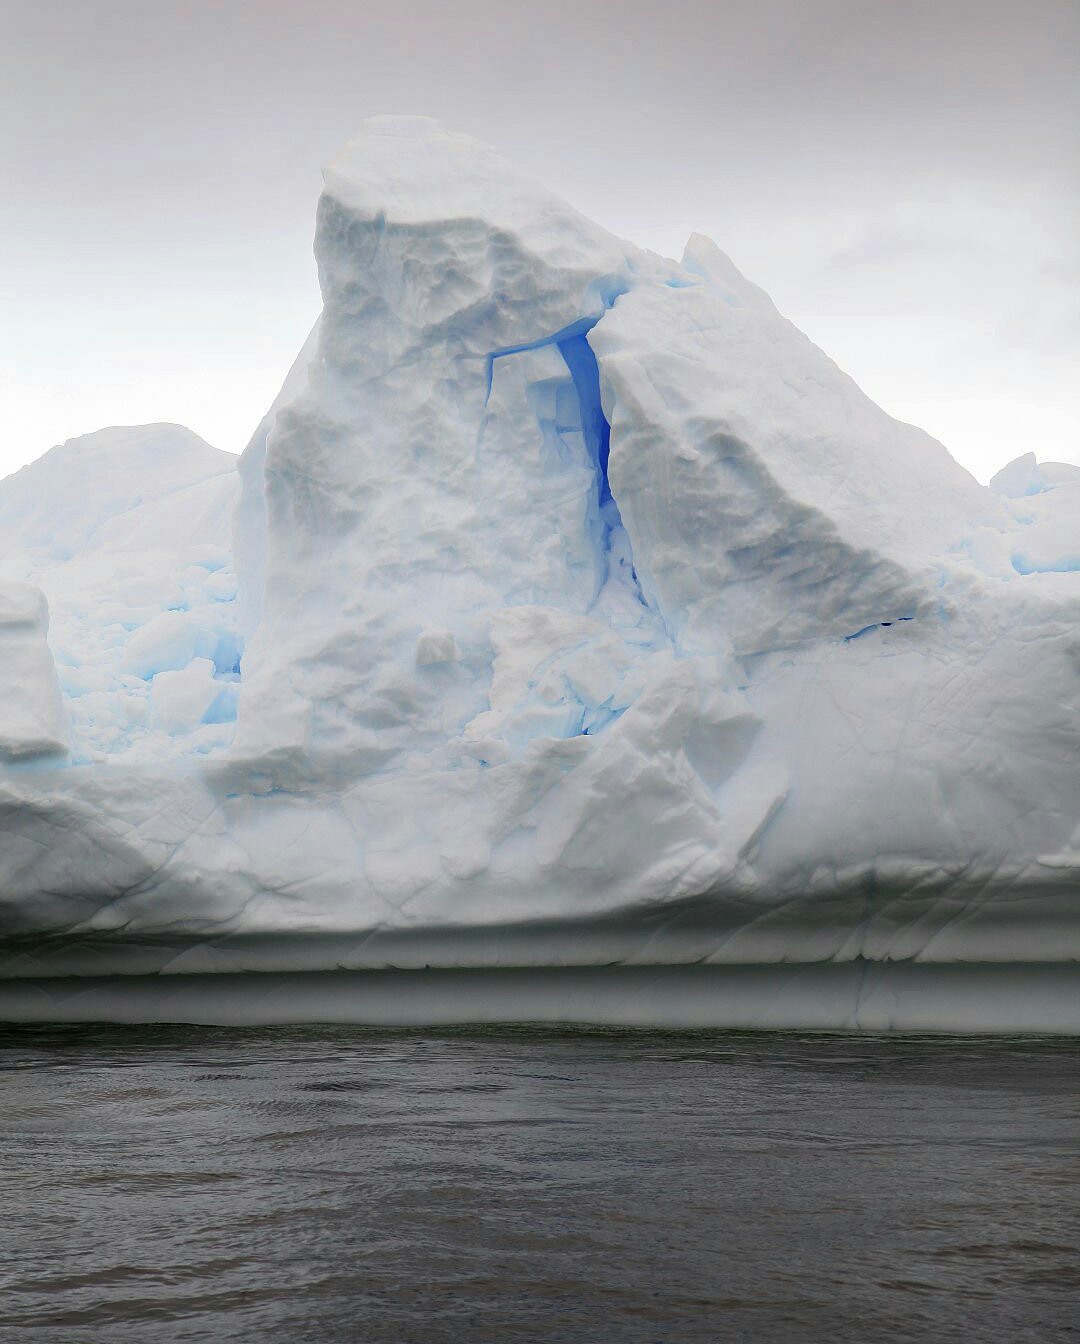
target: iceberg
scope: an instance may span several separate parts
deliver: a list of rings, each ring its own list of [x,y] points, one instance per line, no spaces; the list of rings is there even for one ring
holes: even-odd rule
[[[931,437],[880,410],[707,239],[694,235],[678,263],[641,250],[596,226],[479,143],[419,117],[372,119],[327,168],[315,233],[324,311],[239,463],[174,425],[107,431],[67,444],[0,484],[0,640],[10,652],[0,710],[0,1017],[28,1019],[355,1022],[564,1021],[631,1025],[1078,1032],[1080,1016],[1080,469],[1023,455],[983,488]]]

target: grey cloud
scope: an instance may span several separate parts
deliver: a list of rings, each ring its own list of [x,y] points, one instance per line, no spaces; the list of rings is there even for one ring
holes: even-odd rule
[[[950,348],[962,348],[972,323],[992,321],[991,295],[1011,254],[1007,302],[1030,311],[1024,339],[1074,343],[1043,351],[1047,371],[1080,354],[1060,309],[1076,300],[1074,220],[1080,212],[1080,7],[1070,0],[718,0],[547,0],[543,5],[490,0],[403,0],[394,6],[346,0],[39,0],[11,8],[0,58],[5,194],[0,202],[9,321],[0,359],[8,377],[9,465],[42,451],[58,438],[145,413],[152,384],[168,398],[149,418],[178,418],[223,447],[238,448],[273,392],[316,307],[309,245],[321,163],[362,117],[381,111],[420,111],[489,140],[611,229],[671,254],[695,228],[709,233],[810,332],[840,330],[834,320],[863,312],[902,323],[921,312]],[[969,369],[911,355],[897,384],[897,359],[869,337],[832,351],[874,394],[906,405],[940,398],[951,371],[957,400],[970,399]],[[1049,403],[1063,440],[1078,411],[1072,388],[1024,374],[1004,337],[983,355],[1001,395]],[[1026,203],[1029,219],[998,239],[1002,200]],[[158,376],[124,377],[134,349],[157,362]],[[984,475],[1008,447],[981,437]]]

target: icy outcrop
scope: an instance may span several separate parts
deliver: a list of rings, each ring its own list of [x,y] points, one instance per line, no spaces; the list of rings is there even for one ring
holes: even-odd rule
[[[1080,572],[1080,528],[1076,525],[1080,510],[1080,466],[1060,463],[1037,463],[1034,453],[1028,453],[1012,462],[992,479],[989,488],[1013,501],[1011,512],[1021,529],[1013,544],[1012,565],[1019,574]]]
[[[83,531],[78,516],[15,547],[54,608],[52,643],[72,720],[72,764],[43,766],[4,778],[4,1014],[430,1021],[535,1017],[694,1024],[1080,1029],[1080,576],[1073,561],[1080,513],[1076,471],[1020,461],[983,489],[930,437],[883,414],[706,239],[693,237],[678,264],[611,237],[478,144],[420,119],[376,119],[328,168],[315,241],[325,309],[239,467],[174,447],[185,483]],[[90,714],[74,713],[84,667],[99,678]],[[14,527],[25,505],[7,505],[0,482],[0,525]]]
[[[235,607],[237,584],[232,561],[232,518],[238,491],[236,460],[177,425],[112,428],[66,443],[0,483],[0,579],[15,577],[36,583],[47,596],[51,617],[50,641],[64,697],[73,764],[150,761],[191,752],[203,754],[224,747],[233,733],[226,707],[234,705],[241,644]],[[158,676],[208,662],[212,665],[216,691],[210,702],[221,707],[217,721],[163,715],[159,704],[167,695]]]
[[[10,763],[63,755],[67,745],[59,687],[51,654],[47,644],[48,616],[47,604],[41,591],[27,584],[0,584],[0,761]]]

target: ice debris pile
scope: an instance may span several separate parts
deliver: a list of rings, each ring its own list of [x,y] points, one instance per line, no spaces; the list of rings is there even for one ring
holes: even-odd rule
[[[173,425],[108,431],[69,443],[0,485],[0,638],[7,653],[0,723],[1,1014],[399,1020],[542,1017],[739,1025],[1080,1027],[1080,468],[1021,457],[982,488],[929,436],[884,414],[705,238],[694,236],[677,264],[619,241],[513,170],[485,146],[419,118],[375,118],[328,168],[315,236],[324,312],[239,464]]]

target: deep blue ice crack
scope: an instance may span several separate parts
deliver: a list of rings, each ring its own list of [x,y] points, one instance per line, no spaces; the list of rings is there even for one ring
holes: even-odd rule
[[[597,546],[603,583],[614,576],[624,582],[642,607],[651,611],[642,589],[633,559],[630,541],[610,485],[609,470],[611,426],[603,410],[598,362],[586,335],[600,320],[600,316],[582,318],[550,335],[490,352],[487,357],[485,403],[489,401],[493,384],[494,364],[497,359],[553,346],[557,348],[569,373],[578,401],[581,434],[595,474],[597,486]]]
[[[909,615],[899,617],[894,620],[886,620],[869,624],[851,634],[844,637],[844,642],[851,642],[877,630],[881,628],[887,628],[895,624],[915,620],[914,616]]]
[[[563,343],[577,339],[584,341],[586,333],[598,323],[599,317],[580,319],[555,333],[535,340],[489,352],[486,358],[486,377],[485,406],[489,400],[492,390],[494,366],[496,360],[504,357],[536,350],[546,346],[555,345],[561,349]]]

